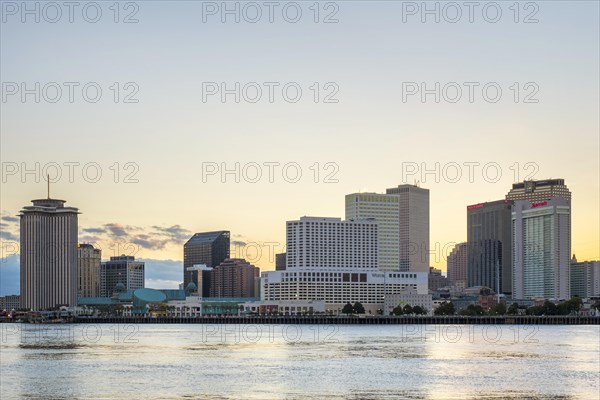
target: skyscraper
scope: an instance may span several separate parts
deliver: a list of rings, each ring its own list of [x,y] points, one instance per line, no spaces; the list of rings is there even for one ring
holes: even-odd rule
[[[468,287],[467,266],[467,243],[457,243],[447,258],[447,275],[449,284],[461,291]]]
[[[101,255],[101,250],[95,248],[90,244],[78,244],[78,297],[95,297],[99,296],[100,290],[100,277]]]
[[[511,208],[514,202],[510,200],[501,200],[467,206],[467,286],[486,286],[500,293],[510,295],[512,288],[512,231]]]
[[[548,179],[535,181],[531,180],[513,184],[512,188],[506,196],[506,200],[518,200],[541,201],[556,197],[564,198],[570,200],[571,198],[571,193],[565,184],[563,179]]]
[[[430,267],[429,260],[429,248],[430,223],[429,190],[414,185],[404,184],[395,188],[387,189],[386,194],[398,194],[400,198],[399,230],[400,250],[400,271],[423,272],[428,272]]]
[[[211,278],[210,297],[256,297],[255,288],[255,281],[259,278],[260,274],[259,268],[249,263],[243,259],[226,259],[211,271],[210,270]]]
[[[195,233],[184,245],[184,263],[183,267],[184,287],[190,282],[194,283],[202,293],[206,294],[210,293],[210,275],[209,271],[204,271],[200,277],[198,271],[188,271],[187,268],[198,264],[202,264],[209,268],[215,267],[230,257],[230,231],[214,231],[214,232]]]
[[[368,193],[356,193],[347,195],[345,201],[346,219],[357,219],[372,218],[376,220],[379,226],[379,241],[378,245],[379,259],[379,269],[385,271],[402,271],[429,272],[429,190],[412,185],[405,184],[386,190],[386,194]]]
[[[574,255],[571,261],[570,280],[571,296],[577,296],[581,298],[600,297],[600,261],[584,261],[578,262]]]
[[[527,298],[570,299],[570,280],[571,228],[571,215],[570,200],[557,197],[548,200],[538,201],[517,200],[514,205],[512,214],[513,228],[513,284],[512,297],[518,299]]]
[[[100,297],[111,297],[117,284],[122,284],[126,290],[131,290],[140,289],[145,287],[145,263],[140,261],[136,261],[134,256],[123,256],[110,257],[110,260],[101,263],[100,276]]]
[[[21,307],[36,310],[42,310],[62,305],[77,306],[77,246],[78,224],[78,208],[64,206],[65,200],[49,199],[32,200],[33,205],[24,207],[20,214],[20,275]]]

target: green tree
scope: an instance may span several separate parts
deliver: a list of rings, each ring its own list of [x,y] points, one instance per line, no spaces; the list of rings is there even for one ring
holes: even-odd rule
[[[365,312],[365,310],[362,304],[358,302],[356,302],[353,307],[353,312],[356,314],[364,314]]]
[[[448,302],[444,301],[446,302],[441,303],[436,309],[434,313],[436,315],[454,315],[455,313],[455,308],[453,303],[452,302]]]
[[[402,306],[399,305],[395,307],[394,308],[392,311],[393,315],[400,316],[398,315],[403,315],[403,310]]]
[[[413,308],[408,304],[406,304],[403,308],[403,313],[407,315],[413,314]]]
[[[479,305],[475,304],[471,304],[465,309],[461,310],[460,315],[475,316],[479,316],[484,314],[484,312],[483,308]]]
[[[557,315],[558,313],[558,307],[552,302],[548,300],[546,300],[542,306],[543,310],[543,312],[542,310],[543,315]]]
[[[598,300],[596,300],[592,306],[592,308],[596,309],[596,310],[600,311],[600,299]]]
[[[490,312],[491,315],[505,315],[507,312],[507,308],[505,303],[499,303],[495,305]]]
[[[352,314],[354,311],[353,306],[349,303],[348,303],[343,307],[342,312],[342,313],[347,314]]]
[[[519,307],[518,303],[515,302],[510,305],[507,311],[507,314],[510,315],[517,315],[518,313]]]
[[[426,310],[425,310],[420,306],[415,306],[414,308],[413,306],[412,312],[416,315],[421,315],[426,314]]]
[[[526,314],[528,315],[541,316],[544,312],[544,308],[541,306],[532,306],[527,309]]]

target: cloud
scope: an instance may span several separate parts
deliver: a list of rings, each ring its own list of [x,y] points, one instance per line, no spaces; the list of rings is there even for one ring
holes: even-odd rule
[[[85,228],[81,231],[88,233],[105,233],[106,231],[106,229],[100,228]]]
[[[139,260],[145,262],[145,274],[146,282],[151,281],[175,281],[179,283],[183,281],[183,261],[169,260],[147,259],[141,259]]]
[[[104,227],[113,235],[117,237],[123,237],[128,236],[128,234],[125,229],[124,227],[119,224],[115,223],[108,223],[110,224],[105,224]]]
[[[233,241],[232,240],[231,245],[235,246],[244,247],[248,244],[247,243],[243,241],[235,240],[237,241]]]
[[[9,222],[19,222],[19,218],[17,217],[15,217],[6,215],[1,217],[1,220]]]
[[[20,238],[16,235],[10,232],[2,230],[1,232],[0,230],[0,238],[10,241],[18,241],[19,239]]]

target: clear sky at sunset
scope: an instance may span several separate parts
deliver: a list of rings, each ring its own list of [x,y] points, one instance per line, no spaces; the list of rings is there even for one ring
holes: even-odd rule
[[[406,2],[356,1],[319,4],[318,22],[311,2],[299,2],[303,15],[297,23],[287,22],[278,6],[272,24],[262,8],[262,19],[252,24],[253,9],[236,23],[230,15],[225,22],[207,6],[222,3],[142,1],[135,8],[121,10],[116,24],[109,3],[102,3],[102,18],[96,23],[87,22],[76,9],[73,24],[64,16],[57,23],[26,21],[3,10],[0,40],[2,189],[0,193],[3,243],[18,243],[18,211],[33,199],[46,196],[46,185],[41,176],[44,170],[55,176],[57,163],[62,174],[51,186],[51,195],[80,209],[80,240],[99,244],[105,257],[128,251],[155,264],[150,277],[154,286],[174,287],[181,276],[182,243],[196,231],[231,230],[234,254],[246,256],[262,269],[274,269],[270,248],[281,252],[285,241],[285,221],[306,215],[344,217],[344,195],[359,191],[385,192],[386,188],[419,180],[430,192],[432,265],[445,270],[450,244],[466,240],[466,205],[503,198],[514,182],[526,179],[564,178],[572,194],[572,251],[580,259],[600,259],[599,170],[599,3],[594,1],[571,2],[539,1],[536,9],[519,8],[518,23],[510,2],[501,2],[502,17],[494,23],[477,8],[470,23],[465,8],[461,19],[454,23],[448,21],[454,14],[442,15],[439,23],[412,13]],[[86,100],[81,88],[92,81],[103,93],[96,103]],[[420,88],[423,81],[429,90],[440,84],[439,103],[434,95],[407,95],[408,88]],[[4,252],[0,271],[16,267],[15,250]],[[221,82],[231,89],[240,82],[240,102],[231,93],[221,100]],[[40,82],[39,103],[33,93],[22,98],[22,83],[32,89]],[[221,175],[222,166],[232,169],[240,162],[239,183],[233,174]],[[303,92],[296,103],[284,98],[299,86]],[[502,94],[492,103],[490,93],[500,86]],[[65,82],[75,82],[72,103]],[[40,162],[39,171],[22,176],[23,168],[33,169]],[[219,172],[203,177],[203,171],[218,166]],[[420,174],[424,168],[434,170],[439,162],[439,173]],[[121,22],[131,12],[138,23]],[[67,163],[77,163],[71,181]],[[62,96],[54,103],[56,86],[61,86]],[[468,82],[473,82],[473,101],[469,100]],[[273,82],[273,102],[265,82]],[[416,165],[419,171],[409,176],[405,172]],[[263,96],[253,103],[258,85]],[[256,179],[256,165],[261,166],[262,177]],[[462,98],[456,100],[456,86],[462,90]],[[298,165],[303,176],[295,180]],[[527,16],[539,22],[524,23]]]

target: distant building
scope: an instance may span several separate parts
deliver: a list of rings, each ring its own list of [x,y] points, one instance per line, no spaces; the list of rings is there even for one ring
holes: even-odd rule
[[[110,261],[101,262],[100,275],[100,297],[112,297],[114,289],[119,283],[123,285],[123,290],[130,290],[141,289],[145,287],[145,263],[140,261],[136,261],[134,256],[123,256],[110,257]]]
[[[322,301],[312,301],[290,300],[288,301],[253,301],[247,302],[241,305],[242,309],[245,314],[271,315],[271,314],[292,315],[304,315],[321,314],[325,313],[325,303]]]
[[[385,194],[371,193],[355,193],[347,195],[345,199],[346,220],[371,218],[376,220],[379,226],[378,247],[379,269],[383,271],[400,271],[427,272],[429,267],[429,190],[412,185],[404,184],[394,188],[387,189]]]
[[[73,307],[77,305],[77,260],[78,208],[64,206],[65,200],[49,199],[32,200],[33,206],[25,206],[20,212],[20,302],[22,308],[34,310],[43,310],[63,305]]]
[[[506,200],[526,200],[534,202],[547,200],[551,198],[560,197],[571,201],[571,193],[565,184],[563,179],[548,179],[550,180],[526,181],[513,184],[512,188],[506,196]]]
[[[184,278],[183,287],[187,287],[189,282],[193,282],[199,289],[199,291],[206,294],[210,292],[210,275],[209,271],[187,270],[195,265],[204,265],[209,269],[215,267],[230,257],[230,231],[215,231],[211,232],[196,233],[185,243],[184,248],[183,274]]]
[[[78,297],[95,297],[99,296],[100,290],[100,277],[101,255],[101,250],[95,248],[90,244],[78,244]]]
[[[286,253],[280,253],[276,254],[276,258],[275,262],[276,264],[276,269],[277,271],[281,271],[286,270]]]
[[[467,243],[458,243],[447,257],[447,272],[448,284],[461,291],[468,287],[467,270]]]
[[[600,297],[600,261],[584,261],[578,262],[574,254],[571,261],[570,270],[570,280],[571,296],[577,296],[582,298]]]
[[[429,290],[435,291],[443,287],[448,286],[448,279],[442,275],[442,271],[433,267],[430,267],[428,277],[428,284]]]
[[[539,201],[516,200],[512,213],[513,229],[513,284],[512,297],[517,299],[530,298],[539,298],[561,300],[570,298],[571,211],[570,200],[558,197],[547,200]]]
[[[428,293],[420,293],[414,290],[405,290],[392,294],[387,294],[385,298],[384,315],[392,315],[395,307],[399,306],[403,307],[407,305],[414,307],[418,306],[427,311],[428,314],[431,314],[433,309],[432,295]]]
[[[20,304],[20,296],[18,295],[8,295],[6,296],[0,296],[0,311],[5,310],[9,311],[14,309],[15,310],[21,309]]]
[[[485,286],[493,288],[497,291],[510,295],[512,288],[512,230],[511,209],[513,204],[513,200],[501,200],[467,206],[467,286]]]
[[[253,298],[256,296],[255,291],[255,280],[260,277],[260,273],[259,268],[249,263],[243,259],[226,259],[210,272],[211,278],[210,297],[216,298],[225,297],[248,297]]]

